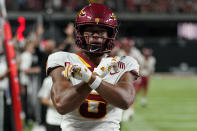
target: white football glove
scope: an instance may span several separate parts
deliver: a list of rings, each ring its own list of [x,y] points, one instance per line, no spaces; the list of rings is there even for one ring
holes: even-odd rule
[[[98,68],[94,68],[94,72],[98,74],[101,78],[105,77],[109,72],[111,70],[113,70],[113,72],[118,72],[118,64],[119,58],[115,56],[111,61],[107,60],[101,60],[101,63],[96,67]]]
[[[67,63],[65,68],[64,75],[64,76],[68,81],[71,76],[79,80],[81,80],[87,83],[90,81],[92,74],[92,72],[86,67],[84,67],[79,64],[71,65],[73,64]]]

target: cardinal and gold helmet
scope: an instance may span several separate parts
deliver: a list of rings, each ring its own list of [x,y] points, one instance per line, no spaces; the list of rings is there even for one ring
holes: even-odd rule
[[[76,38],[76,42],[77,46],[87,52],[96,53],[106,53],[111,51],[113,47],[113,41],[115,40],[117,32],[117,26],[118,26],[116,17],[113,12],[109,8],[102,4],[98,4],[94,3],[95,4],[91,4],[83,8],[79,13],[76,19],[75,25],[76,31],[75,30]],[[85,39],[83,35],[83,31],[84,27],[91,26],[100,26],[106,29],[108,33],[108,38],[102,38],[107,40],[99,45],[96,45],[85,42]],[[93,48],[96,51],[92,52]]]

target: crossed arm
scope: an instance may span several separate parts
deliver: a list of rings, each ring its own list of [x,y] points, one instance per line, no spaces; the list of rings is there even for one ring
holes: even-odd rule
[[[58,67],[54,69],[53,69],[50,74],[52,76],[53,84],[51,91],[51,96],[53,103],[57,110],[60,114],[65,114],[70,112],[79,107],[84,101],[92,90],[87,83],[83,82],[80,83],[74,86],[71,83],[71,82],[65,79],[61,72],[64,71],[64,67]],[[134,89],[132,85],[134,78],[131,73],[127,72],[121,77],[121,78],[117,84],[113,85],[103,80],[100,85],[96,90],[102,98],[103,98],[108,102],[113,105],[122,109],[127,109],[133,102],[135,98],[135,93]],[[96,76],[97,75],[93,74],[90,83],[94,81]]]
[[[52,77],[53,85],[51,91],[51,98],[54,105],[57,110],[60,114],[65,114],[72,111],[81,105],[81,104],[87,97],[91,91],[91,89],[89,88],[87,83],[83,82],[79,83],[78,85],[72,86],[71,82],[65,79],[63,75],[62,76],[62,71],[64,71],[64,67],[58,67],[54,69],[53,69],[50,74]]]

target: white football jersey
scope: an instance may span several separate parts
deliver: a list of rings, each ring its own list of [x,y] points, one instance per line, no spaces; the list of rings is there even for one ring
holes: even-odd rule
[[[67,115],[63,115],[63,119],[61,125],[62,130],[65,131],[119,131],[120,126],[119,124],[121,120],[122,114],[122,109],[116,107],[112,105],[107,102],[102,98],[99,95],[95,90],[92,90],[92,91],[86,99],[81,105],[80,107],[71,112],[66,114]],[[66,62],[70,62],[71,64],[75,64],[77,63],[85,67],[85,66],[88,67],[92,72],[96,66],[91,62],[84,56],[81,54],[77,54],[65,52],[56,52],[58,53],[51,54],[48,59],[47,66],[47,73],[49,74],[50,70],[55,67],[60,66],[65,66]],[[120,60],[118,64],[119,70],[117,73],[111,72],[104,77],[103,79],[108,82],[115,85],[124,73],[130,71],[136,75],[138,75],[139,71],[139,66],[136,60],[129,56],[123,56],[118,58],[120,59]],[[73,85],[75,85],[81,82],[81,81],[71,77],[70,79]],[[104,61],[111,61],[112,57],[105,57],[101,60]]]
[[[144,56],[143,58],[142,61],[143,59],[141,66],[141,75],[144,76],[148,76],[152,74],[155,70],[155,66],[156,62],[155,58],[152,56],[150,56],[147,60]]]

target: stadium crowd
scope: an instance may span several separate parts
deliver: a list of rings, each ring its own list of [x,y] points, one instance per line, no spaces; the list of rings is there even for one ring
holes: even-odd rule
[[[197,1],[195,0],[120,0],[96,0],[100,3],[104,3],[109,7],[118,12],[122,12],[129,11],[132,13],[196,13],[197,11]],[[88,4],[88,1],[86,0],[41,0],[43,1],[37,0],[18,0],[14,1],[10,0],[6,0],[7,7],[9,11],[13,10],[14,11],[49,11],[49,10],[57,12],[59,11],[74,12],[79,11],[83,6]]]

